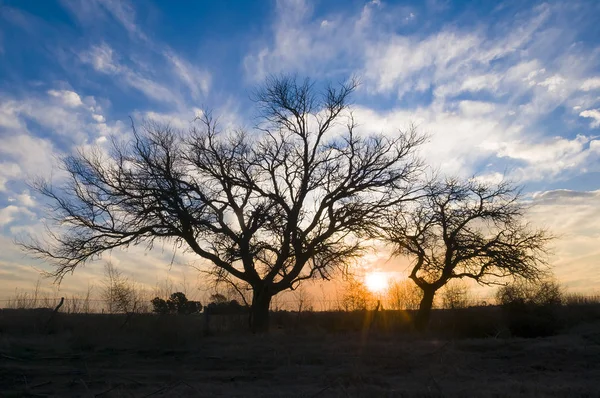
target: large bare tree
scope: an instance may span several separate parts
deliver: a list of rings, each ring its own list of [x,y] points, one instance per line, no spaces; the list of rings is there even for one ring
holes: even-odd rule
[[[316,277],[328,278],[332,270],[362,253],[364,233],[371,228],[376,214],[407,197],[420,164],[414,156],[415,149],[424,139],[413,129],[392,136],[358,134],[348,101],[357,84],[353,81],[328,86],[319,92],[311,81],[282,76],[271,78],[255,92],[254,99],[259,111],[256,128],[250,131],[220,131],[217,122],[208,114],[198,119],[189,131],[183,132],[161,124],[146,122],[141,131],[134,129],[133,140],[125,143],[114,140],[109,157],[97,150],[79,153],[64,160],[64,166],[70,177],[67,184],[56,189],[46,182],[39,183],[39,191],[54,202],[53,216],[62,227],[54,229],[50,240],[26,242],[25,248],[36,255],[51,260],[56,266],[54,275],[61,278],[64,274],[114,248],[145,243],[151,245],[157,240],[172,241],[211,263],[214,277],[252,287],[251,328],[255,333],[267,330],[270,299],[283,290],[296,288],[301,281]]]
[[[396,254],[405,255],[412,259],[410,277],[423,292],[415,323],[417,328],[422,330],[427,327],[435,293],[451,280],[467,278],[483,285],[501,283],[503,277],[518,276],[530,280],[536,280],[547,271],[547,243],[553,238],[546,230],[531,228],[525,220],[526,206],[522,200],[519,190],[506,181],[495,184],[479,182],[475,179],[464,181],[457,179],[441,180],[434,180],[426,185],[423,193],[418,200],[393,208],[387,215],[387,221],[381,230],[385,240],[393,245]]]

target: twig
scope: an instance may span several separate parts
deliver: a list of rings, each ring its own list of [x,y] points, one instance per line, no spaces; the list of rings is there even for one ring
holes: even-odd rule
[[[44,382],[31,386],[31,389],[37,388],[47,385],[52,384],[52,381],[48,381]]]
[[[313,398],[318,396],[332,387],[332,384],[330,384],[323,388],[313,395],[310,396],[310,398]]]
[[[132,378],[125,376],[121,375],[117,375],[117,377],[134,382],[135,383],[138,385],[142,385],[144,384]]]
[[[3,358],[11,360],[22,361],[23,361],[23,359],[14,357],[7,355],[4,354],[0,354],[0,357]]]
[[[105,391],[94,395],[95,398],[99,397],[106,394],[115,389],[121,386],[123,384],[119,383],[109,389]]]
[[[143,396],[142,398],[144,398],[152,396],[162,392],[167,391],[173,388],[174,388],[180,384],[182,384],[182,381],[178,381],[178,382],[165,386],[149,394]]]
[[[434,385],[441,396],[443,397],[446,395],[444,395],[442,390],[440,386],[433,375],[430,368],[429,373],[430,377],[433,382]]]
[[[87,392],[91,391],[89,389],[89,388],[85,382],[81,377],[79,380],[82,383],[86,389]]]
[[[333,387],[336,383],[340,381],[340,377],[336,377],[332,382],[325,387],[320,390],[313,395],[310,396],[310,398],[313,398],[318,396],[329,389]]]

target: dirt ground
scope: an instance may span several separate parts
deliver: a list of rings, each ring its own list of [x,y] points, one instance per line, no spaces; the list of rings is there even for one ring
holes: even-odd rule
[[[170,349],[131,344],[104,344],[96,346],[80,344],[67,334],[44,336],[2,336],[0,342],[0,389],[2,397],[336,397],[600,397],[600,324],[594,324],[557,336],[533,339],[479,339],[443,340],[405,336],[399,337],[357,333],[329,334],[314,334],[280,330],[265,336],[232,335],[201,337],[193,347]]]

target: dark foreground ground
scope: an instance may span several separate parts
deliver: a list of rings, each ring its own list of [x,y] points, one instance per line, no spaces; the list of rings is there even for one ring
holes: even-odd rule
[[[555,336],[534,338],[462,338],[418,337],[410,334],[396,335],[374,331],[325,332],[296,329],[277,329],[266,336],[253,336],[242,333],[218,333],[190,338],[194,333],[173,331],[149,338],[157,328],[131,333],[116,333],[127,328],[93,330],[67,328],[51,333],[8,333],[6,327],[0,338],[0,396],[8,397],[261,397],[600,397],[600,322],[596,321],[572,327]]]

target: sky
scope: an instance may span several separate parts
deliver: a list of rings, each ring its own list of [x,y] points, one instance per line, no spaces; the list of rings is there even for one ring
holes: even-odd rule
[[[292,73],[319,81],[342,81],[354,75],[361,81],[352,105],[356,121],[374,132],[393,132],[415,123],[430,139],[421,149],[423,159],[446,175],[474,176],[495,181],[504,176],[521,185],[531,207],[528,220],[557,234],[550,260],[557,278],[568,290],[591,294],[600,292],[600,23],[600,2],[456,1],[435,0],[410,2],[349,0],[319,1],[212,1],[42,0],[34,1],[0,0],[0,298],[11,296],[18,289],[30,289],[48,264],[29,258],[13,242],[28,233],[43,235],[47,206],[27,183],[40,176],[60,182],[59,158],[80,148],[107,145],[108,137],[129,135],[131,120],[155,119],[185,129],[202,109],[211,109],[225,128],[251,128],[256,112],[249,93],[270,74]],[[140,247],[117,250],[65,277],[60,291],[76,294],[100,280],[103,261],[110,260],[139,283],[151,286],[167,278],[183,284],[202,277],[188,266],[202,263],[165,245],[149,252]],[[365,266],[375,272],[404,272],[403,263],[376,252],[365,259]]]

